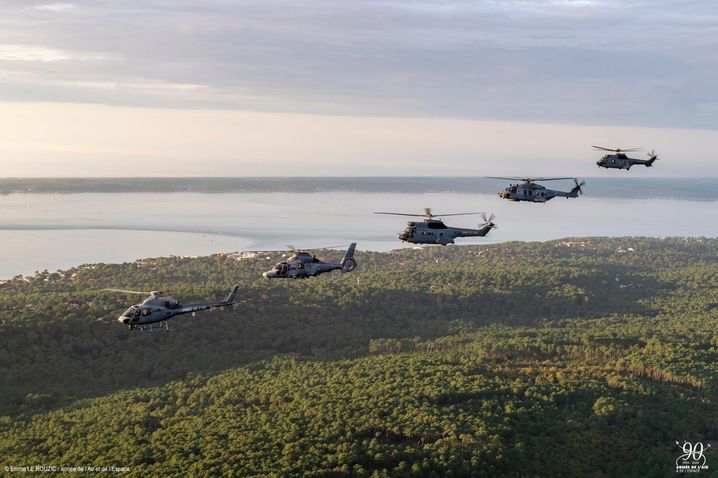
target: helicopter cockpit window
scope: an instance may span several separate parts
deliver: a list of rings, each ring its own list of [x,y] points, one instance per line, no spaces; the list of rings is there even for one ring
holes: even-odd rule
[[[276,274],[282,275],[286,275],[289,269],[288,263],[286,262],[281,262],[277,264],[276,264],[274,268],[274,271],[278,273]]]
[[[142,314],[143,316],[147,316],[151,314],[151,309],[147,308],[143,309],[142,310]]]
[[[136,309],[134,306],[129,308],[121,315],[124,317],[132,317],[135,309]]]
[[[134,308],[133,313],[133,317],[139,317],[141,313],[141,312],[140,308]]]

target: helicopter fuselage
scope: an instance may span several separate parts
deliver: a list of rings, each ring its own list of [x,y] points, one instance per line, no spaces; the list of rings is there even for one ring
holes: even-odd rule
[[[177,300],[171,297],[151,297],[139,304],[134,305],[129,308],[118,317],[118,321],[129,326],[130,329],[139,329],[143,326],[165,321],[175,316],[190,313],[221,307],[227,307],[235,304],[235,297],[238,289],[236,286],[225,301],[207,303],[191,304],[183,304]]]
[[[407,224],[407,228],[397,236],[401,241],[414,244],[439,244],[441,245],[454,244],[456,238],[463,237],[484,237],[494,226],[493,222],[478,229],[447,227],[441,220],[432,219],[422,222],[418,222],[412,221]]]
[[[600,167],[611,169],[624,169],[627,171],[634,165],[644,165],[647,167],[651,167],[656,158],[655,156],[651,156],[648,160],[644,160],[635,158],[631,158],[621,152],[616,154],[608,154],[603,156],[596,164]]]
[[[353,257],[356,245],[354,242],[349,248],[341,262],[337,263],[331,262],[324,262],[318,259],[311,253],[304,251],[297,252],[287,260],[278,263],[270,270],[263,273],[263,277],[272,279],[275,278],[290,278],[297,279],[310,277],[338,270],[345,272],[350,272],[358,265]]]
[[[303,278],[315,276],[335,270],[342,269],[342,265],[338,263],[312,262],[306,262],[300,261],[290,258],[289,260],[278,263],[270,270],[263,273],[263,277],[268,278]]]
[[[556,197],[577,198],[579,190],[577,186],[569,192],[549,189],[539,184],[532,182],[526,183],[512,184],[502,191],[498,193],[499,197],[505,199],[512,201],[522,201],[544,203]]]

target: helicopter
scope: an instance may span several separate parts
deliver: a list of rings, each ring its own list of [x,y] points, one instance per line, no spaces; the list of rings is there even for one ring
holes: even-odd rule
[[[454,244],[457,237],[484,237],[492,228],[497,227],[493,222],[494,214],[487,218],[485,213],[478,212],[468,213],[438,214],[433,214],[431,208],[425,208],[424,215],[387,212],[374,212],[374,214],[395,215],[417,217],[423,217],[424,221],[420,222],[411,221],[407,223],[407,228],[397,236],[401,241],[416,244],[438,244],[443,245]],[[480,229],[474,229],[447,227],[441,220],[433,218],[440,217],[466,215],[473,215],[476,214],[481,214],[484,220],[484,224],[480,225]]]
[[[613,149],[593,145],[593,149],[599,151],[606,151],[616,153],[614,154],[605,154],[596,164],[600,167],[611,169],[624,169],[627,171],[634,165],[644,165],[647,167],[651,167],[654,161],[659,159],[654,150],[647,154],[649,159],[645,160],[628,157],[625,153],[630,152],[634,152],[642,150],[642,148],[635,148],[623,149],[619,148]]]
[[[523,181],[523,184],[512,184],[503,191],[498,193],[499,197],[513,201],[526,201],[531,202],[544,203],[556,197],[576,198],[583,193],[581,187],[585,184],[585,180],[579,183],[576,178],[564,177],[546,178],[548,177],[534,178],[504,177],[488,177],[492,179],[502,179]],[[568,192],[557,190],[548,189],[541,185],[536,183],[536,181],[569,180],[574,180],[575,186]]]
[[[351,243],[340,263],[324,262],[318,259],[312,253],[289,246],[294,254],[286,260],[278,263],[270,270],[261,274],[266,278],[285,278],[302,279],[314,276],[340,269],[342,273],[351,272],[357,267],[357,263],[353,256],[356,248],[356,243]]]
[[[103,290],[123,293],[149,295],[142,303],[131,306],[118,318],[119,322],[128,325],[129,330],[151,331],[162,330],[169,330],[167,320],[175,316],[210,309],[232,306],[236,303],[235,299],[239,286],[235,286],[225,301],[191,304],[183,304],[171,297],[163,296],[161,291],[146,292],[118,289],[105,289]]]

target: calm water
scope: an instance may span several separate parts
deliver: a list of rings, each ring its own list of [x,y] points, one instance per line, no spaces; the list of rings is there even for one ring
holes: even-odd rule
[[[0,196],[0,279],[47,269],[51,271],[90,262],[123,262],[145,257],[177,255],[202,255],[251,249],[277,249],[289,244],[307,248],[345,244],[354,240],[360,249],[389,250],[404,247],[395,237],[409,218],[371,215],[372,211],[422,212],[422,207],[431,206],[435,213],[482,211],[495,212],[498,227],[485,238],[461,239],[463,245],[515,240],[540,241],[572,236],[718,236],[718,202],[674,199],[619,199],[593,198],[588,194],[576,200],[555,199],[546,204],[510,203],[493,194],[445,193],[420,194],[347,192],[289,193],[256,193],[212,194],[196,193],[146,193],[16,194]],[[448,225],[475,227],[480,220],[479,216],[460,216],[446,219]]]

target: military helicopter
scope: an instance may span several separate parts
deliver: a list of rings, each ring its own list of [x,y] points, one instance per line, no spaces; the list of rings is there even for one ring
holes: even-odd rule
[[[504,177],[489,177],[493,179],[502,179],[523,181],[523,184],[512,184],[503,191],[498,193],[499,197],[513,201],[523,201],[544,203],[556,197],[577,198],[582,192],[581,186],[585,185],[585,180],[579,183],[576,178],[564,177],[546,178],[548,177],[534,178]],[[548,189],[541,185],[536,183],[536,181],[569,180],[574,180],[575,186],[568,192],[557,190]]]
[[[453,244],[455,239],[459,237],[484,237],[492,228],[497,227],[493,222],[494,214],[487,218],[485,214],[480,212],[443,214],[439,215],[433,214],[431,208],[425,208],[424,215],[387,212],[374,212],[374,214],[395,215],[415,217],[423,217],[424,221],[420,222],[411,221],[407,223],[407,228],[397,236],[401,241],[416,244],[438,244],[442,245]],[[480,225],[480,229],[474,229],[447,227],[441,220],[433,218],[440,217],[466,215],[473,215],[476,214],[481,214],[484,220],[484,224]]]
[[[642,148],[621,149],[621,148],[612,149],[594,145],[593,148],[598,151],[606,151],[616,153],[614,154],[605,154],[596,164],[600,167],[611,169],[624,169],[627,171],[634,165],[644,165],[647,167],[651,167],[654,161],[658,159],[654,150],[647,154],[649,159],[645,160],[628,157],[625,153],[630,152],[634,152],[642,150]]]
[[[236,303],[235,298],[239,286],[235,286],[225,301],[191,304],[183,304],[171,297],[162,296],[162,292],[158,291],[147,292],[118,289],[105,289],[103,290],[123,293],[149,295],[142,303],[131,306],[118,318],[119,322],[128,325],[129,330],[151,331],[162,330],[169,330],[167,320],[175,316],[210,309],[222,307],[230,307]]]
[[[318,259],[312,253],[289,246],[294,254],[286,260],[278,263],[270,270],[263,273],[263,277],[268,278],[284,278],[303,279],[309,277],[315,276],[335,270],[339,270],[343,273],[352,271],[357,267],[357,263],[353,256],[356,248],[356,243],[351,243],[340,263],[324,262]]]

